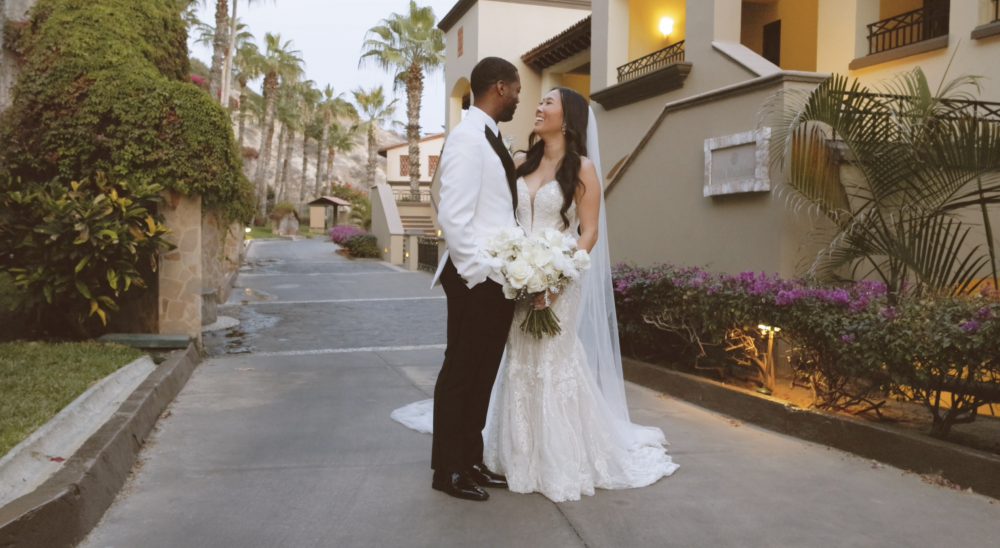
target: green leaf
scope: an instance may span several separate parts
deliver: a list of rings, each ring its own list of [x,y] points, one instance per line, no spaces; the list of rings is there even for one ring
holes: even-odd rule
[[[78,292],[86,298],[91,300],[91,294],[89,289],[86,284],[81,281],[77,280],[75,283]]]
[[[89,261],[93,255],[89,254],[79,261],[75,268],[75,273],[79,273]]]

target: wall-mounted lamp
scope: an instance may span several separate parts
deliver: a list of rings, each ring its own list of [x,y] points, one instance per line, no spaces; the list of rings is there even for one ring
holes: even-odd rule
[[[438,229],[440,230],[437,230],[437,236],[440,237],[441,237],[442,233],[442,230]]]
[[[668,17],[662,17],[659,23],[659,30],[665,38],[673,32],[674,20]]]
[[[405,258],[409,258],[410,255],[409,252],[406,252],[405,254]]]
[[[384,250],[385,253],[388,253],[388,249],[386,247]]]

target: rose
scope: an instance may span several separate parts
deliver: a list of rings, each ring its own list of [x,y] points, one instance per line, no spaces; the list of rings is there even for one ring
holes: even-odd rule
[[[545,248],[536,245],[526,250],[523,254],[524,259],[531,263],[535,268],[540,268],[550,263],[552,260],[553,253]]]
[[[514,300],[517,296],[518,290],[513,288],[509,283],[505,283],[502,288],[505,298],[509,300]]]
[[[573,256],[573,261],[577,269],[582,271],[590,268],[591,264],[591,259],[589,253],[585,250],[581,249],[577,250]]]
[[[527,289],[529,293],[540,293],[546,289],[546,284],[542,277],[541,277],[537,271],[527,280]]]
[[[553,229],[548,228],[542,230],[539,238],[553,248],[559,248],[563,246],[564,237],[562,233]]]
[[[535,274],[534,270],[528,262],[522,259],[517,259],[509,264],[507,268],[507,278],[512,288],[517,290],[522,289]]]

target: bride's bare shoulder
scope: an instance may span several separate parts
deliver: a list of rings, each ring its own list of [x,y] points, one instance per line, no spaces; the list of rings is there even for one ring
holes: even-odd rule
[[[580,157],[581,162],[580,171],[579,173],[580,179],[586,183],[588,180],[592,180],[596,181],[598,178],[595,165],[589,158],[585,156]]]

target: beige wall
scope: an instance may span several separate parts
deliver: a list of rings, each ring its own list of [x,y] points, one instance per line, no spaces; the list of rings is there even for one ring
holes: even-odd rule
[[[921,8],[923,5],[923,0],[879,0],[879,20],[888,18]],[[964,0],[954,0],[961,3]]]
[[[740,42],[759,55],[762,55],[763,35],[763,26],[777,20],[782,20],[781,37],[780,67],[785,70],[816,71],[816,63],[818,20],[818,0],[779,0],[772,2],[757,2],[745,0],[742,2],[741,37]]]
[[[443,135],[442,137],[419,142],[420,152],[421,175],[420,182],[430,184],[431,180],[429,156],[440,156],[441,151],[444,141]],[[408,145],[404,144],[396,148],[390,149],[386,151],[387,155],[386,170],[387,180],[390,184],[400,182],[409,183],[409,177],[400,175],[400,158],[409,153]]]
[[[613,262],[632,261],[642,264],[658,262],[705,266],[717,271],[736,272],[750,269],[789,276],[795,273],[797,264],[813,252],[803,247],[808,224],[790,214],[782,200],[774,199],[771,193],[748,193],[709,198],[703,196],[704,174],[704,139],[752,131],[758,124],[757,109],[764,100],[783,86],[776,84],[756,91],[701,104],[670,113],[628,170],[607,195],[609,241]],[[772,189],[782,181],[779,173],[771,176]],[[787,87],[812,87],[808,84],[787,83]]]
[[[926,73],[933,89],[942,80],[947,66],[956,52],[948,77],[952,79],[962,75],[974,75],[983,76],[981,99],[1000,103],[1000,35],[974,41],[970,36],[972,29],[985,22],[980,0],[953,0],[951,4],[949,48],[946,48],[877,65],[851,72],[847,65],[857,56],[867,54],[867,24],[874,22],[879,15],[879,0],[819,0],[819,19],[824,22],[819,29],[817,68],[818,72],[834,72],[859,78],[866,85],[876,85],[898,73],[911,70],[918,66]]]
[[[654,52],[685,39],[685,26],[686,0],[629,0],[628,5],[628,56],[630,61]],[[674,20],[674,29],[672,33],[665,37],[660,33],[659,22],[664,17],[668,17]]]
[[[390,188],[386,185],[381,184],[375,186],[370,194],[370,198],[372,205],[372,228],[371,233],[377,237],[383,260],[387,261],[393,264],[403,264],[403,229],[398,208]]]

